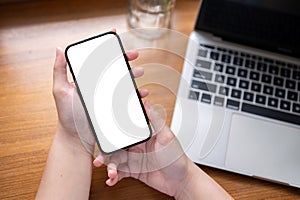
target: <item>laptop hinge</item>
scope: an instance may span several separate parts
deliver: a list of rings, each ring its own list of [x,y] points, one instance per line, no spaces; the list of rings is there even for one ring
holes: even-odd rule
[[[195,32],[197,32],[199,34],[203,35],[211,40],[218,42],[220,42],[224,40],[219,36],[217,36],[209,32],[196,30]]]
[[[217,42],[221,42],[222,40],[222,38],[214,35],[213,34],[211,38],[213,38],[211,39]]]

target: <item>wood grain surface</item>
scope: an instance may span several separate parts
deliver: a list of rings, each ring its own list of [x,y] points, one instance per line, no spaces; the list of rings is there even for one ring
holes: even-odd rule
[[[52,69],[55,53],[55,48],[59,46],[63,47],[72,42],[107,31],[114,27],[122,34],[128,31],[126,20],[127,7],[127,0],[90,0],[86,1],[80,0],[35,0],[18,3],[0,4],[0,11],[0,139],[0,199],[33,199],[36,193],[56,127],[57,117],[55,106],[51,91],[52,83]],[[140,86],[149,90],[150,94],[149,98],[153,104],[161,105],[166,114],[166,121],[170,124],[178,86],[179,76],[182,69],[183,57],[179,55],[161,50],[144,48],[139,50],[140,58],[132,63],[133,67],[143,65],[146,71],[146,75],[137,81]],[[300,199],[300,191],[294,188],[268,182],[207,167],[200,166],[227,190],[235,199]],[[128,179],[123,180],[116,186],[110,188],[105,185],[106,175],[106,168],[93,169],[92,185],[89,199],[173,199],[150,188],[136,180]],[[191,0],[177,0],[176,7],[172,21],[172,28],[186,37],[192,31],[197,13],[199,1]],[[185,48],[184,40],[181,46],[183,53]],[[132,45],[129,41],[128,46]]]

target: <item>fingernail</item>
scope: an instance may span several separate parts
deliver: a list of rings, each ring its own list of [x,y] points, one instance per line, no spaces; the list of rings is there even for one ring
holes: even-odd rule
[[[140,92],[149,94],[149,91],[146,89],[141,89]]]
[[[134,70],[136,71],[140,71],[141,72],[145,69],[142,67],[135,67]]]
[[[101,164],[96,158],[93,162],[94,166],[96,167],[100,167],[101,165]]]
[[[59,47],[57,47],[56,50],[56,57],[59,57],[60,55],[60,51],[61,51],[63,50]]]
[[[95,166],[96,167],[100,167],[104,162],[104,160],[102,156],[100,156],[96,157],[96,158],[93,162],[93,163]]]

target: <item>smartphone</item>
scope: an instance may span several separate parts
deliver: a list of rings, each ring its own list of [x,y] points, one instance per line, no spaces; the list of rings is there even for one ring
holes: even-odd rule
[[[135,82],[134,77],[119,36],[114,32],[109,32],[77,42],[68,46],[65,51],[65,55],[82,103],[92,131],[100,150],[106,154],[114,152],[121,149],[126,149],[132,146],[147,141],[152,135],[150,124]]]

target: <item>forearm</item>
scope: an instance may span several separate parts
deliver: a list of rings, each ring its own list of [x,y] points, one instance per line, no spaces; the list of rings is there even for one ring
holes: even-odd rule
[[[219,185],[210,177],[196,165],[192,163],[189,166],[187,178],[186,180],[187,180],[185,184],[182,184],[182,188],[178,194],[175,197],[176,200],[183,200],[204,199],[232,199],[232,197]]]
[[[86,152],[80,142],[79,138],[74,137],[68,135],[70,134],[63,133],[62,129],[58,127],[58,129],[54,138],[48,157],[45,169],[36,198],[37,199],[88,199],[90,187],[92,170],[92,158],[90,154]]]

